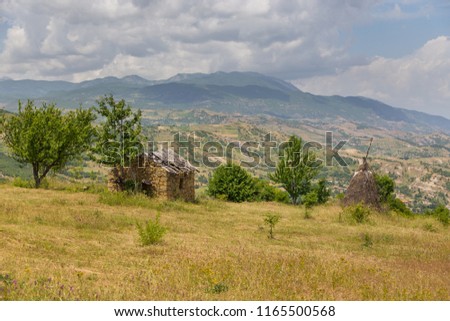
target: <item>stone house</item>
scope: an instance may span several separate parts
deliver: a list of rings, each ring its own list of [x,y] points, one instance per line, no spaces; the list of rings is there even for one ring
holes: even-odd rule
[[[148,195],[171,200],[178,199],[182,199],[186,201],[195,201],[195,174],[198,170],[187,161],[172,150],[168,149],[163,151],[156,151],[149,153],[142,153],[135,159],[131,161],[130,166],[123,169],[123,175],[122,179],[127,186],[134,185],[133,188],[142,191]],[[119,182],[120,177],[118,168],[113,168],[110,173],[108,184],[109,191],[119,191],[121,188]]]

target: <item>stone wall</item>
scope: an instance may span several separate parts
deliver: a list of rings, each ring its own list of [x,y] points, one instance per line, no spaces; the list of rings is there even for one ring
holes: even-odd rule
[[[195,172],[193,171],[178,174],[170,173],[161,166],[142,157],[131,163],[130,166],[124,169],[124,180],[130,184],[134,182],[136,188],[145,192],[150,196],[158,197],[172,200],[175,199],[182,199],[187,201],[191,201],[195,200]],[[111,191],[120,191],[119,177],[120,171],[118,168],[113,168],[110,172],[108,183],[108,189]]]

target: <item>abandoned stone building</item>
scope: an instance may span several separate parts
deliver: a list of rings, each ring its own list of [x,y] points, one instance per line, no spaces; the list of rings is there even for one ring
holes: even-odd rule
[[[109,190],[114,191],[118,191],[122,190],[124,185],[130,186],[134,184],[133,189],[140,190],[148,195],[171,200],[178,199],[189,201],[195,200],[195,174],[198,170],[187,161],[172,150],[168,149],[163,151],[156,151],[149,153],[143,153],[131,162],[129,167],[125,167],[122,171],[116,167],[111,170],[108,185]]]

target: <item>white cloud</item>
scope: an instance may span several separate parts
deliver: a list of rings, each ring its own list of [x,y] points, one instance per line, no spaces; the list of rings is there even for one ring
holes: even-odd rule
[[[330,0],[326,1],[308,0],[111,0],[0,0],[0,27],[7,28],[0,50],[0,76],[13,78],[58,79],[80,81],[97,77],[136,74],[151,79],[167,78],[177,73],[247,70],[260,72],[286,79],[302,79],[297,82],[304,89],[327,94],[364,95],[383,100],[396,105],[417,108],[434,105],[428,111],[438,113],[440,108],[448,108],[446,101],[449,95],[448,38],[436,38],[412,55],[400,59],[372,58],[363,56],[355,57],[348,52],[352,28],[371,21],[412,19],[429,15],[435,9],[428,2],[420,0]]]
[[[334,75],[319,76],[295,81],[294,83],[303,90],[318,94],[331,95],[337,94],[342,95],[357,95],[369,97],[380,100],[395,106],[418,109],[428,113],[441,114],[450,118],[450,37],[442,36],[429,41],[421,48],[412,54],[398,59],[387,59],[379,56],[367,65],[353,67]]]
[[[343,68],[354,64],[342,45],[339,32],[364,19],[377,0],[351,1],[329,1],[325,4],[316,1],[266,0],[213,1],[109,0],[45,1],[19,0],[3,0],[3,14],[11,25],[0,54],[0,73],[15,78],[80,79],[94,75],[112,75],[121,76],[134,73],[150,78],[166,78],[178,72],[209,72],[219,70],[252,70],[276,75],[285,78],[292,78],[301,73],[305,75],[331,72],[337,65]]]

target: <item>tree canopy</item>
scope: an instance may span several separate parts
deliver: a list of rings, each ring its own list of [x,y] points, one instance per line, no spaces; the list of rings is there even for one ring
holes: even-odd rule
[[[143,150],[141,142],[141,110],[133,112],[132,107],[123,100],[116,101],[112,95],[109,95],[97,100],[97,105],[94,109],[103,121],[97,131],[97,141],[92,150],[95,153],[97,162],[107,165],[115,167],[119,169],[119,185],[123,187],[124,181],[124,167],[128,166],[129,162],[139,154]]]
[[[36,107],[33,101],[28,100],[24,107],[20,101],[18,114],[7,117],[2,117],[1,122],[4,142],[9,149],[12,157],[21,163],[31,164],[36,188],[40,186],[42,181],[51,170],[55,171],[62,170],[71,159],[78,157],[84,152],[88,150],[94,133],[92,123],[95,117],[91,109],[78,109],[65,114],[54,104],[42,103],[42,107]]]
[[[318,173],[319,166],[318,166],[316,154],[304,147],[301,137],[291,136],[284,148],[280,148],[280,158],[274,173],[269,175],[270,179],[279,184],[287,191],[293,204],[299,204],[301,195],[307,194],[311,189],[311,181]]]

